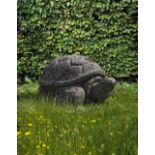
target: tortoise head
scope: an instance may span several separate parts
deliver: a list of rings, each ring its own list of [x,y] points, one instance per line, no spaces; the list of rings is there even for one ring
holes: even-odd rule
[[[103,101],[109,96],[110,96],[114,89],[116,82],[116,80],[114,78],[110,77],[101,77],[103,78],[99,78],[101,79],[93,85],[92,86],[90,92],[90,97],[93,101],[97,102],[99,101]]]

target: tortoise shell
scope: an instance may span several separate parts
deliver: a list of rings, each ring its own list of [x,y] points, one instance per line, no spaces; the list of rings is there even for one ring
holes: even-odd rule
[[[91,78],[95,76],[105,76],[105,74],[99,65],[93,61],[91,59],[84,56],[76,55],[66,55],[68,56],[64,56],[54,59],[45,69],[39,80],[40,87],[41,86],[52,86],[56,87],[61,86],[61,87],[66,86],[77,84],[80,84]]]

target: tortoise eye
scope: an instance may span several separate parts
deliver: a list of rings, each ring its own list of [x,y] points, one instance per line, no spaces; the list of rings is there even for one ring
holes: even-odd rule
[[[97,78],[96,78],[95,82],[97,82],[101,81],[101,79],[103,78],[99,77]]]

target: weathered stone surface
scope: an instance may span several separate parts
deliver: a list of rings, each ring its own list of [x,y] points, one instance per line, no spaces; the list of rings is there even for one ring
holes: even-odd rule
[[[66,101],[74,102],[83,103],[87,101],[91,101],[96,102],[105,100],[110,94],[113,90],[116,82],[115,79],[107,77],[104,72],[99,65],[88,58],[83,56],[75,55],[67,55],[53,60],[45,69],[39,80],[39,84],[40,86],[39,91],[39,95],[41,96],[56,97],[61,101],[68,100]]]
[[[80,103],[84,103],[85,99],[85,92],[83,88],[81,87],[72,86],[70,87],[66,87],[59,89],[58,90],[56,94],[57,94],[57,99],[61,102],[66,102],[70,101],[68,102]]]

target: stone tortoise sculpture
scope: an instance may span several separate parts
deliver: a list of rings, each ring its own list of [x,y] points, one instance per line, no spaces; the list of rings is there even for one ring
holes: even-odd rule
[[[114,89],[115,83],[116,85],[116,79],[107,77],[99,65],[88,58],[83,56],[75,55],[67,55],[55,59],[46,67],[43,73],[40,77],[39,82],[40,87],[39,88],[39,94],[40,96],[57,98],[58,100],[62,102],[67,101],[77,103],[94,102],[98,102],[103,101],[109,96],[110,96]]]

